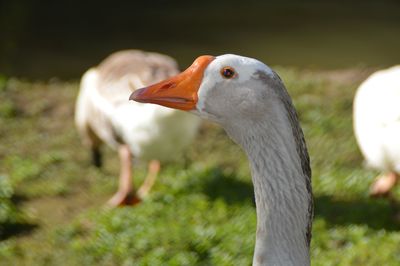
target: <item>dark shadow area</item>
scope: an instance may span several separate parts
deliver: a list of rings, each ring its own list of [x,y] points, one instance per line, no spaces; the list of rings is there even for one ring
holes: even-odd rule
[[[38,227],[38,225],[30,223],[26,223],[20,222],[16,223],[8,222],[10,223],[1,224],[0,227],[0,241],[6,240],[7,239],[11,237],[19,236],[29,234]]]
[[[25,235],[30,233],[39,226],[29,221],[23,213],[18,210],[20,209],[14,209],[14,207],[11,207],[11,211],[14,213],[8,219],[0,223],[0,241],[5,240],[11,237]],[[24,196],[15,194],[11,197],[11,202],[17,207],[25,201],[30,199]]]
[[[18,193],[12,195],[11,200],[14,204],[18,206],[19,205],[20,205],[24,202],[29,200],[30,199],[26,196]]]
[[[364,224],[371,228],[378,230],[383,229],[390,231],[396,231],[400,230],[400,223],[394,219],[399,210],[399,204],[385,199],[365,198],[367,199],[351,199],[347,200],[341,199],[336,199],[330,196],[318,196],[314,198],[315,208],[315,217],[323,218],[327,224],[336,225]]]
[[[229,204],[242,204],[245,202],[252,202],[254,206],[254,193],[252,184],[249,182],[245,182],[240,180],[233,174],[227,174],[220,168],[213,168],[203,174],[205,175],[198,178],[203,178],[204,182],[202,187],[204,192],[211,200],[222,199]]]

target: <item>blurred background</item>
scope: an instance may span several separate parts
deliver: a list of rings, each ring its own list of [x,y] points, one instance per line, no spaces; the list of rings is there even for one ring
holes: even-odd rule
[[[104,203],[117,189],[119,162],[115,151],[105,148],[105,166],[100,170],[91,166],[88,151],[82,147],[73,123],[74,107],[80,77],[88,68],[98,64],[112,52],[131,48],[164,53],[175,58],[183,70],[199,55],[234,53],[257,58],[273,67],[283,79],[297,109],[308,145],[312,165],[315,212],[311,250],[313,265],[400,265],[399,188],[394,189],[391,200],[370,198],[369,187],[378,172],[363,167],[363,160],[353,135],[352,108],[354,94],[361,82],[376,70],[400,63],[400,2],[395,0],[373,1],[252,1],[160,1],[36,1],[2,0],[0,4],[0,265],[250,265],[252,259],[256,221],[252,184],[246,158],[240,149],[232,143],[221,128],[204,122],[197,138],[181,161],[164,165],[159,178],[148,199],[134,208],[104,209]],[[147,171],[145,162],[136,162],[134,172],[137,182],[142,181]]]
[[[176,57],[182,66],[188,65],[199,54],[211,54],[235,53],[257,58],[271,65],[322,68],[339,68],[359,66],[374,66],[391,65],[399,62],[400,31],[399,1],[290,1],[286,0],[282,1],[216,1],[207,0],[199,2],[169,1],[158,0],[148,1],[49,1],[2,1],[0,12],[0,70],[8,75],[36,78],[46,78],[56,76],[62,78],[77,78],[90,66],[97,63],[113,51],[129,48],[138,48],[157,51]]]

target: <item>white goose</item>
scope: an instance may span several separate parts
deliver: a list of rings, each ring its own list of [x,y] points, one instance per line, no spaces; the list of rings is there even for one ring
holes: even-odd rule
[[[79,93],[76,104],[75,121],[79,132],[85,144],[91,148],[93,155],[94,163],[98,166],[102,165],[99,148],[101,143],[105,143],[111,147],[118,150],[121,164],[119,187],[118,192],[107,202],[113,206],[125,204],[133,204],[143,199],[153,185],[160,167],[158,160],[171,160],[185,147],[191,142],[197,130],[200,120],[196,117],[181,111],[154,105],[133,104],[125,101],[135,89],[164,79],[178,73],[176,61],[165,55],[134,50],[128,50],[115,53],[106,58],[100,65],[87,71],[82,78]],[[149,172],[143,184],[134,196],[132,192],[131,167],[132,155],[145,160],[150,160]]]
[[[355,96],[354,103],[354,127],[355,135],[362,153],[364,156],[368,165],[384,172],[376,180],[371,187],[371,194],[375,196],[384,195],[388,194],[400,177],[400,66],[396,66],[388,69],[379,71],[374,73],[360,85]]]
[[[311,173],[305,141],[291,99],[278,75],[263,63],[251,58],[228,54],[216,57],[210,56],[201,56],[183,73],[154,85],[135,91],[129,98],[139,102],[154,103],[191,112],[222,125],[232,139],[244,149],[249,158],[254,186],[257,214],[257,226],[255,250],[252,265],[310,265],[309,253],[313,210],[311,184]]]

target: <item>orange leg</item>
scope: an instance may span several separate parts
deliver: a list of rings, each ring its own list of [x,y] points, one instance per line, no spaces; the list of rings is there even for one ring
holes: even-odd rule
[[[132,174],[132,155],[128,146],[126,145],[121,145],[118,150],[119,155],[120,159],[120,169],[119,186],[118,190],[114,195],[108,202],[108,206],[114,207],[124,205],[133,205],[140,202],[140,199],[134,194],[132,194],[133,189],[131,176]]]
[[[160,162],[157,160],[152,160],[149,164],[148,169],[148,173],[142,185],[138,190],[137,192],[137,196],[141,199],[144,199],[148,194],[155,182],[159,172],[160,168]]]
[[[377,177],[376,181],[371,185],[370,191],[370,195],[373,196],[387,196],[392,188],[394,187],[397,182],[398,178],[399,180],[399,175],[393,172],[388,172],[390,173],[383,174]]]
[[[108,202],[109,206],[113,207],[125,205],[134,205],[138,203],[147,196],[149,192],[154,184],[158,175],[160,168],[160,162],[157,160],[152,160],[149,164],[148,173],[142,185],[138,190],[136,194],[133,193],[132,174],[132,155],[128,146],[126,145],[121,145],[118,150],[120,161],[120,169],[119,186],[118,190],[114,195]]]

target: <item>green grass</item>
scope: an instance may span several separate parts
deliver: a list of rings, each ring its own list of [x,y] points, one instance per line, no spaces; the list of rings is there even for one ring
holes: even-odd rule
[[[90,165],[88,152],[81,145],[73,124],[74,99],[77,93],[77,82],[31,82],[0,77],[0,265],[249,265],[252,259],[256,222],[253,192],[247,161],[241,150],[231,142],[221,128],[209,123],[204,123],[198,137],[181,162],[163,165],[160,176],[149,198],[137,207],[131,208],[105,209],[104,204],[117,188],[118,160],[115,152],[105,148],[105,166],[101,171]],[[383,199],[371,199],[368,195],[368,188],[377,172],[362,168],[362,159],[352,134],[352,100],[356,87],[372,70],[358,69],[338,71],[302,71],[277,67],[287,86],[298,110],[306,137],[312,162],[315,203],[315,214],[311,252],[313,265],[400,265],[400,224],[395,220],[396,204]],[[137,162],[134,169],[136,185],[144,178],[146,169],[145,162]],[[400,198],[399,189],[394,192],[394,198]]]

